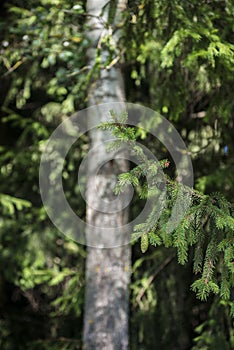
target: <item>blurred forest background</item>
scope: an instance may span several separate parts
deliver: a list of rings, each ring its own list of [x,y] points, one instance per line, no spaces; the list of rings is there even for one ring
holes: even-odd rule
[[[92,68],[87,63],[86,54],[90,44],[86,34],[88,30],[87,25],[86,1],[60,0],[8,0],[0,3],[0,213],[0,350],[41,349],[82,349],[86,248],[63,236],[51,223],[42,205],[39,191],[38,174],[41,154],[46,141],[55,128],[67,117],[87,106],[87,92],[93,78],[100,68],[98,56]],[[173,123],[183,138],[192,156],[195,176],[195,189],[206,194],[220,192],[231,204],[234,194],[234,100],[233,96],[234,80],[234,0],[177,1],[129,0],[117,52],[113,52],[107,65],[113,64],[115,56],[124,75],[127,101],[143,104],[157,111]],[[212,294],[207,300],[199,300],[191,289],[194,278],[192,262],[193,247],[186,265],[178,264],[175,248],[151,247],[142,255],[139,242],[132,246],[132,270],[130,290],[130,348],[134,350],[169,349],[179,350],[194,349],[230,350],[234,348],[234,333],[230,307],[233,300],[233,291],[227,299]],[[80,217],[85,218],[85,203],[79,192],[76,177],[76,171],[88,148],[89,140],[85,134],[68,154],[63,172],[65,193],[71,205]],[[131,217],[140,209],[141,201],[135,200],[132,204]],[[149,138],[145,142],[153,150],[155,141]],[[111,49],[111,33],[105,44]],[[165,149],[164,158],[169,157]]]

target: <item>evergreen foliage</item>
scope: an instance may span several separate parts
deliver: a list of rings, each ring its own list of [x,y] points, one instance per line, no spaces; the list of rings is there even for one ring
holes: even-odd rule
[[[141,249],[142,253],[146,252],[150,243],[155,246],[163,244],[167,247],[175,247],[177,250],[178,262],[183,265],[188,261],[189,248],[194,246],[193,267],[194,273],[200,275],[193,283],[191,287],[196,293],[201,300],[206,300],[211,293],[218,294],[222,300],[229,300],[231,306],[230,310],[232,315],[234,315],[234,304],[230,299],[230,295],[231,291],[234,286],[234,230],[233,205],[226,200],[222,194],[216,193],[209,195],[205,195],[180,184],[176,181],[167,177],[168,189],[166,206],[162,209],[166,212],[157,223],[156,214],[159,209],[156,205],[145,222],[135,227],[135,236],[141,237]],[[136,187],[140,186],[140,179],[144,176],[150,175],[152,177],[157,176],[157,169],[160,165],[163,169],[167,166],[168,160],[161,160],[159,164],[148,159],[144,152],[137,144],[137,128],[124,126],[128,119],[125,113],[119,119],[114,112],[110,111],[112,119],[108,122],[102,123],[100,127],[105,130],[110,129],[116,138],[122,142],[128,144],[135,155],[138,159],[139,165],[128,172],[119,175],[117,184],[115,190],[116,194],[125,190],[126,186],[130,184]],[[173,206],[179,194],[178,187],[183,190],[181,196],[184,197],[190,194],[192,198],[192,203],[185,215],[174,231],[170,232],[165,229]],[[158,202],[158,196],[154,190],[156,182],[152,184],[148,185],[148,194]],[[144,183],[142,188],[146,188],[147,183]]]
[[[230,350],[234,348],[233,321],[229,314],[233,312],[233,212],[234,165],[233,120],[233,36],[234,8],[232,0],[173,1],[129,0],[122,27],[122,35],[117,48],[112,46],[112,34],[116,29],[112,22],[117,2],[109,1],[108,35],[104,36],[96,49],[96,60],[93,67],[87,66],[85,55],[90,46],[86,36],[86,1],[60,0],[2,0],[0,4],[0,106],[0,319],[0,346],[1,350],[50,349],[81,349],[85,251],[82,247],[60,235],[49,222],[40,200],[38,184],[38,167],[45,142],[53,130],[64,118],[85,107],[87,102],[87,88],[102,69],[109,69],[117,63],[123,69],[128,101],[141,103],[149,106],[174,122],[186,143],[193,159],[196,181],[192,196],[192,205],[183,220],[174,232],[167,234],[165,227],[178,191],[177,183],[173,181],[173,166],[167,167],[169,155],[162,147],[157,148],[142,128],[122,128],[117,115],[115,121],[116,125],[107,125],[119,138],[109,148],[117,149],[127,142],[140,161],[138,166],[121,175],[116,188],[116,194],[132,183],[139,197],[133,199],[131,210],[133,217],[150,195],[153,199],[158,195],[155,188],[149,188],[145,183],[146,175],[151,177],[151,184],[156,177],[159,165],[149,161],[139,147],[134,147],[137,139],[158,151],[161,158],[160,166],[167,171],[167,204],[155,225],[153,211],[145,222],[136,227],[132,237],[134,242],[130,310],[131,350],[172,349],[185,349]],[[85,206],[77,187],[76,170],[87,151],[88,138],[84,136],[71,151],[66,160],[63,174],[65,193],[73,208],[84,218]],[[109,55],[106,62],[101,62],[103,48],[108,49]],[[190,286],[198,295],[204,302],[194,298]],[[142,250],[149,249],[142,255],[140,244],[144,234]],[[154,120],[148,120],[149,125],[154,125]],[[178,267],[177,260],[184,265]]]

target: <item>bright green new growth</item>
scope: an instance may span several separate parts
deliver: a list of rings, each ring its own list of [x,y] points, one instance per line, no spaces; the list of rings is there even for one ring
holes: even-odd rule
[[[230,293],[234,283],[234,228],[233,205],[226,200],[220,193],[215,193],[208,196],[201,193],[193,189],[183,186],[166,175],[167,188],[166,201],[165,205],[160,214],[159,220],[155,219],[159,206],[155,206],[152,210],[146,221],[136,226],[132,235],[133,240],[141,239],[141,250],[144,254],[150,245],[154,246],[163,245],[166,247],[173,247],[177,249],[178,262],[183,265],[188,262],[189,255],[193,254],[193,270],[195,274],[199,276],[191,286],[192,290],[196,292],[197,296],[202,300],[206,300],[211,293],[218,294],[222,300],[230,300]],[[125,113],[118,118],[115,112],[111,110],[112,121],[100,124],[100,127],[104,130],[111,130],[117,140],[110,145],[110,149],[121,147],[124,144],[128,144],[132,152],[138,159],[138,165],[128,172],[120,174],[115,189],[116,194],[124,191],[127,185],[131,184],[137,191],[140,198],[158,198],[157,183],[153,181],[150,185],[146,183],[145,179],[150,176],[154,179],[157,175],[158,167],[167,168],[168,161],[164,159],[157,164],[153,161],[148,159],[141,148],[136,144],[137,136],[137,128],[126,126],[127,120],[127,114]],[[182,220],[174,231],[170,232],[166,229],[171,213],[171,209],[177,198],[179,186],[184,195],[191,195],[191,205]],[[230,301],[231,312],[234,316],[234,303]]]

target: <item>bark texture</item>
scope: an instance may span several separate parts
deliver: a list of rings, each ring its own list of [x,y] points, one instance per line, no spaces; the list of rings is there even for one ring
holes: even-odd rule
[[[86,284],[84,330],[84,350],[119,350],[128,348],[128,292],[130,273],[130,247],[127,243],[126,233],[122,231],[121,235],[113,235],[111,229],[127,223],[128,217],[128,210],[119,210],[118,205],[114,200],[113,190],[118,174],[128,169],[127,161],[122,159],[105,161],[110,156],[107,152],[105,142],[109,137],[106,132],[97,129],[89,131],[93,150],[89,160],[87,191],[87,216],[87,223],[95,227],[95,239],[93,230],[87,230],[86,234],[87,248],[86,273]],[[102,69],[98,78],[93,82],[89,92],[89,106],[96,105],[97,111],[99,103],[108,103],[125,101],[124,84],[121,72],[116,64],[109,69]],[[87,0],[87,11],[91,16],[89,22],[89,37],[93,45],[89,52],[90,64],[94,63],[96,48],[100,46],[102,64],[107,60],[108,52],[102,44],[102,39],[108,31],[112,30],[112,26],[106,26],[108,9],[107,0]],[[126,0],[119,0],[113,21],[117,24],[121,19],[121,14],[126,5]],[[98,239],[99,247],[103,247],[107,245],[118,246],[114,248],[104,249],[93,247]],[[110,234],[104,233],[100,228],[104,226],[110,229]],[[118,31],[115,32],[113,45],[118,41]],[[98,122],[102,121],[101,109],[97,114]],[[106,213],[106,209],[111,207],[111,212]],[[97,165],[102,165],[99,170],[97,173]]]

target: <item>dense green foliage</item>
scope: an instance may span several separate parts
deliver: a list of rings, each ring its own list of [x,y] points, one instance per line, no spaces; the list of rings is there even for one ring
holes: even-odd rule
[[[76,22],[77,16],[82,12],[82,4],[78,6],[77,2],[65,1],[35,1],[31,2],[13,1],[5,4],[0,24],[1,28],[1,118],[0,124],[1,144],[1,223],[0,238],[1,260],[0,274],[1,286],[1,310],[0,349],[57,349],[74,348],[81,343],[83,294],[84,288],[84,248],[67,239],[58,232],[49,221],[42,205],[39,192],[38,173],[41,153],[45,142],[51,133],[64,117],[85,106],[84,97],[85,85],[80,75],[78,80],[76,73],[84,63],[84,56],[78,53],[83,51],[87,44],[82,35],[83,19],[79,26]],[[86,212],[83,202],[71,194],[77,191],[76,176],[71,176],[82,158],[83,145],[79,144],[74,150],[72,158],[68,156],[63,175],[67,196],[73,199],[72,205],[82,216]],[[72,9],[76,3],[76,9]]]
[[[158,222],[156,218],[157,205],[153,208],[145,223],[141,223],[134,228],[134,237],[141,237],[141,249],[144,254],[151,243],[155,247],[162,245],[166,247],[177,247],[178,262],[183,265],[188,261],[188,251],[190,246],[195,246],[193,261],[193,269],[196,274],[201,272],[201,277],[193,283],[192,289],[197,291],[198,297],[202,300],[206,300],[210,293],[220,294],[222,300],[230,300],[231,289],[234,287],[233,275],[234,271],[233,265],[234,247],[234,230],[233,207],[221,194],[217,193],[208,196],[200,193],[192,189],[173,180],[167,176],[167,200]],[[161,196],[159,186],[161,185],[155,181],[148,183],[146,179],[158,177],[160,163],[147,158],[140,146],[137,143],[137,128],[130,127],[126,127],[127,119],[127,115],[120,116],[119,118],[112,112],[112,120],[101,125],[101,129],[110,129],[117,140],[112,143],[112,148],[119,146],[119,141],[122,141],[122,145],[130,145],[131,153],[136,155],[138,159],[138,165],[128,172],[120,175],[115,190],[116,194],[124,192],[129,184],[132,184],[138,191],[141,198],[149,198],[154,199],[154,203],[158,202]],[[174,230],[168,230],[167,227],[172,210],[178,197],[182,199],[191,197],[190,207],[186,211],[181,220]],[[183,202],[177,206],[177,220],[181,214]],[[169,163],[167,160],[162,160],[160,165],[165,169]],[[232,309],[230,310],[234,316],[234,303],[231,303]],[[139,183],[142,178],[144,179],[143,183]],[[217,281],[220,280],[220,289]]]
[[[183,137],[192,156],[195,175],[195,190],[192,195],[193,204],[177,230],[165,236],[163,227],[168,215],[167,210],[154,228],[149,221],[142,224],[138,229],[141,238],[133,247],[133,264],[130,307],[131,349],[213,349],[232,349],[234,345],[233,323],[230,314],[233,297],[233,234],[234,142],[233,138],[234,116],[233,84],[234,58],[234,5],[232,0],[220,1],[155,1],[149,0],[129,1],[122,25],[122,36],[116,49],[111,44],[111,29],[98,48],[94,67],[87,66],[85,57],[89,44],[84,32],[88,30],[86,23],[85,1],[63,0],[12,0],[1,2],[0,27],[0,75],[0,165],[0,348],[4,350],[33,349],[81,349],[85,249],[61,235],[50,222],[41,203],[38,184],[38,168],[45,141],[57,125],[67,116],[87,105],[87,88],[99,70],[119,63],[124,73],[127,97],[129,101],[142,103],[161,113],[174,124]],[[76,170],[87,151],[88,138],[84,135],[67,157],[63,172],[64,186],[72,207],[85,217],[85,206],[77,188]],[[132,128],[125,129],[125,140],[139,140],[156,153],[168,177],[168,185],[171,189],[167,204],[169,210],[176,194],[173,163],[167,151],[148,136]],[[140,195],[133,200],[131,216],[140,208],[147,192],[142,182],[148,159],[143,159],[141,169],[132,168],[128,174],[122,175],[120,187],[126,182],[132,183]],[[100,59],[102,45],[109,48],[108,62],[102,67]],[[116,3],[111,2],[108,26],[111,27]],[[191,284],[193,289],[202,300],[197,299],[191,289]],[[171,165],[167,168],[165,164],[168,157]]]

